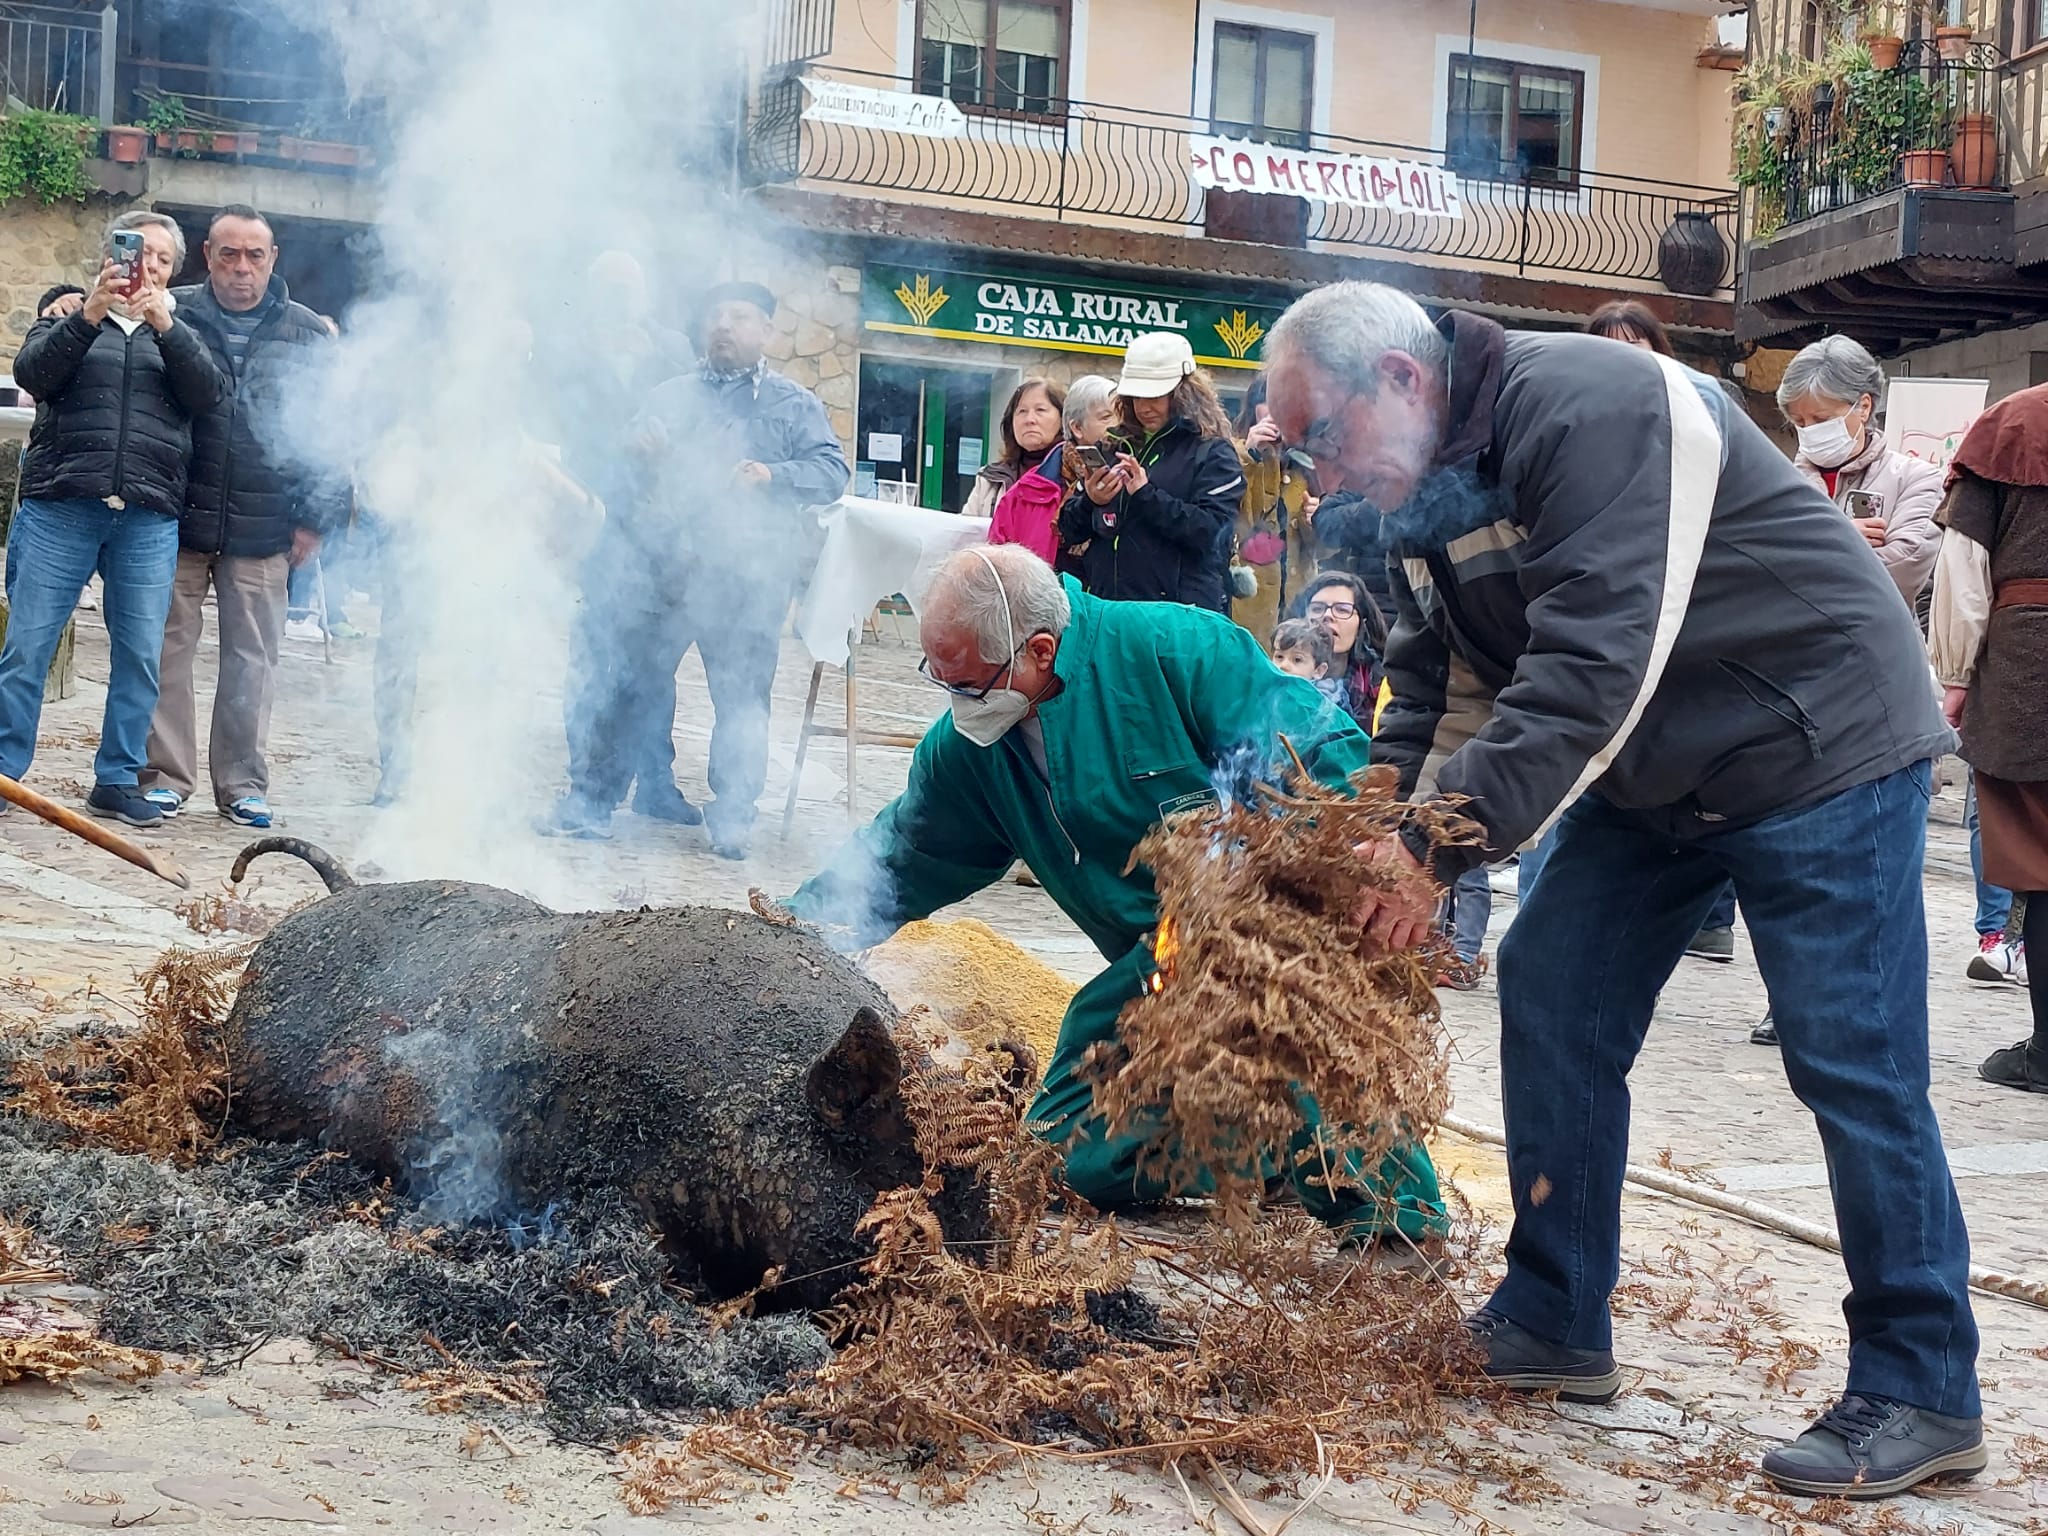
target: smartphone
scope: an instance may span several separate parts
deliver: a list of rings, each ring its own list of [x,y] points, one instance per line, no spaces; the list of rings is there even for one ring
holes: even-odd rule
[[[1118,448],[1113,442],[1105,442],[1101,444],[1079,446],[1078,455],[1082,463],[1091,470],[1100,470],[1112,467],[1117,463]]]
[[[144,250],[144,241],[141,232],[136,230],[123,230],[114,232],[111,238],[113,258],[123,271],[127,295],[132,297],[142,286],[142,265]]]
[[[1845,500],[1845,512],[1853,519],[1868,519],[1882,516],[1882,499],[1874,493],[1859,490],[1848,493]]]

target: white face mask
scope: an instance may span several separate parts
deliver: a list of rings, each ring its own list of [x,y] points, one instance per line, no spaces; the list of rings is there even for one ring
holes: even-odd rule
[[[1823,469],[1837,468],[1854,457],[1862,444],[1851,434],[1846,415],[1798,428],[1798,439],[1801,454],[1810,462]]]
[[[979,747],[992,747],[1012,728],[1029,714],[1035,700],[1010,687],[991,689],[979,699],[957,695],[952,699],[951,716],[955,731]],[[993,561],[981,555],[996,580],[999,594],[1003,599],[1010,669],[1014,667],[1020,646],[1015,640],[1005,588]]]

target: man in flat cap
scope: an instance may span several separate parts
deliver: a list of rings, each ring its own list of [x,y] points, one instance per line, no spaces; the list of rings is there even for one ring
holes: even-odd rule
[[[777,301],[759,283],[733,282],[711,288],[696,313],[697,369],[654,388],[629,435],[639,481],[630,528],[619,529],[621,557],[639,563],[632,580],[653,579],[672,599],[621,614],[614,654],[639,661],[590,680],[592,705],[585,743],[572,742],[570,791],[556,810],[555,831],[600,838],[635,778],[664,773],[669,784],[641,785],[635,804],[673,790],[674,673],[691,644],[699,649],[715,714],[708,775],[712,798],[701,813],[713,851],[729,860],[745,858],[765,778],[770,700],[782,628],[799,574],[819,538],[813,508],[836,501],[846,489],[850,470],[821,403],[812,393],[770,371],[764,353]]]

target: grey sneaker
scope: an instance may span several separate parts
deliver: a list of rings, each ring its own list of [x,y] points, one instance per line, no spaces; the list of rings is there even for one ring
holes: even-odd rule
[[[1576,1349],[1544,1340],[1490,1308],[1481,1308],[1464,1320],[1464,1327],[1487,1352],[1483,1372],[1490,1381],[1518,1392],[1554,1392],[1561,1401],[1602,1404],[1614,1399],[1624,1377],[1611,1352]]]
[[[1735,951],[1733,929],[1729,927],[1700,929],[1688,945],[1685,952],[1688,956],[1724,963],[1732,963]]]
[[[1893,1401],[1850,1394],[1841,1399],[1792,1443],[1766,1453],[1760,1464],[1765,1475],[1788,1491],[1820,1497],[1875,1499],[1901,1493],[1932,1479],[1965,1479],[1985,1469],[1989,1461],[1980,1418],[1952,1418]]]

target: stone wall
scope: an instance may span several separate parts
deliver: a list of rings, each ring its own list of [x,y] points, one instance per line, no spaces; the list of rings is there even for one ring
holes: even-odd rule
[[[0,342],[1,372],[10,364],[35,317],[35,303],[48,288],[63,282],[83,283],[97,268],[96,258],[106,224],[122,205],[98,196],[83,204],[63,203],[45,208],[29,197],[0,206]]]

